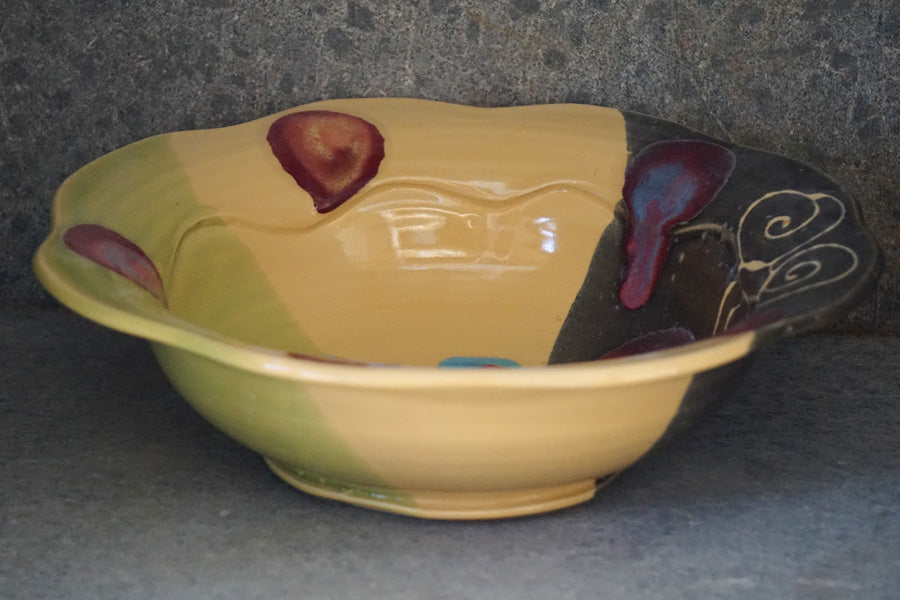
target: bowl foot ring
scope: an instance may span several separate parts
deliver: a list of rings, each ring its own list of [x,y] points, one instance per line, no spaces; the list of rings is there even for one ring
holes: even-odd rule
[[[597,489],[609,483],[616,475],[553,486],[503,491],[457,492],[422,490],[398,490],[389,488],[367,487],[324,477],[285,465],[266,457],[267,464],[278,477],[301,491],[314,495],[372,509],[423,518],[455,520],[490,519],[520,516],[551,511],[588,501],[595,495]]]

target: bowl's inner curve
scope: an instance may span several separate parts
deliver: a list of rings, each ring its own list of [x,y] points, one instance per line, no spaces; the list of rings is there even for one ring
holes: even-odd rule
[[[694,339],[769,324],[819,309],[825,297],[841,299],[873,271],[876,252],[856,231],[853,207],[826,178],[798,165],[744,148],[739,151],[677,132],[639,142],[640,131],[661,135],[657,123],[627,131],[623,113],[598,107],[552,106],[489,110],[414,101],[328,101],[320,106],[224,129],[178,133],[147,139],[97,160],[66,181],[57,198],[57,231],[43,253],[59,263],[54,272],[104,305],[139,312],[153,320],[186,322],[230,339],[305,357],[406,365],[466,364],[530,365],[587,360],[686,343]],[[762,178],[760,166],[779,163]]]
[[[546,364],[567,313],[584,279],[593,252],[619,201],[627,153],[623,117],[618,111],[554,107],[525,112],[516,110],[490,112],[446,105],[348,104],[346,111],[377,125],[384,138],[384,156],[376,176],[337,209],[326,199],[327,209],[316,211],[307,194],[278,163],[265,139],[274,132],[271,119],[222,130],[189,133],[172,137],[171,144],[185,170],[200,211],[179,230],[169,262],[166,286],[170,310],[177,316],[230,337],[299,354],[326,355],[357,361],[433,366],[450,357],[498,357],[526,365]],[[245,262],[262,272],[264,284],[241,287],[242,274],[228,271]],[[233,259],[237,247],[250,258],[243,263]],[[329,109],[344,110],[344,105],[331,102]]]
[[[246,313],[243,302],[232,302],[234,295],[256,292],[235,286],[230,295],[208,282],[218,273],[229,271],[228,256],[218,250],[236,235],[251,248],[277,294],[269,299],[262,293],[258,302],[280,302],[319,352],[353,360],[430,366],[453,356],[503,357],[524,365],[545,364],[574,297],[579,289],[600,236],[613,217],[613,206],[572,185],[556,184],[496,203],[464,195],[450,186],[409,182],[373,190],[353,208],[302,231],[232,221],[191,228],[181,239],[168,279],[169,308],[175,315],[202,326],[255,344],[308,354],[307,339],[290,340],[267,316],[279,313],[264,307]]]

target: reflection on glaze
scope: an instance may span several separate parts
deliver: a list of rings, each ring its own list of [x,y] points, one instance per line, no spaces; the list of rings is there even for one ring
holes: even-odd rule
[[[146,254],[135,244],[116,232],[97,224],[80,224],[70,228],[63,234],[63,241],[71,250],[102,266],[107,268],[125,277],[151,293],[165,305],[166,301],[162,281],[155,266]]]
[[[398,262],[412,267],[423,261],[431,262],[435,260],[456,261],[472,266],[488,267],[501,264],[506,269],[517,267],[535,269],[537,264],[519,265],[510,264],[515,253],[525,247],[545,255],[556,254],[559,246],[558,238],[559,224],[556,218],[548,216],[533,217],[522,212],[519,206],[495,211],[474,211],[462,204],[445,199],[443,208],[424,206],[387,208],[379,212],[388,229],[391,247]]]
[[[466,215],[462,215],[450,210],[426,207],[411,207],[385,210],[381,215],[387,223],[390,236],[390,242],[396,256],[401,261],[421,259],[450,258],[462,258],[468,255],[467,248],[451,247],[444,243],[437,243],[442,230],[456,227],[462,230],[471,229],[471,219]]]
[[[670,244],[670,230],[676,224],[689,220],[711,201],[727,181],[734,168],[735,156],[730,150],[712,143],[694,140],[661,141],[650,145],[640,152],[626,172],[623,197],[629,212],[625,247],[626,273],[619,295],[623,305],[631,309],[640,308],[650,299]]]
[[[604,354],[601,359],[617,358],[672,348],[694,342],[696,338],[692,332],[685,328],[676,327],[642,335]]]
[[[558,246],[557,224],[555,220],[549,217],[540,217],[534,221],[538,225],[542,251],[548,254],[556,253]]]
[[[379,166],[385,155],[383,137],[374,125],[360,118],[342,113],[327,111],[305,111],[290,114],[280,118],[271,125],[267,138],[272,151],[286,172],[292,176],[300,187],[309,193],[318,212],[325,213],[335,209],[352,196],[377,174]]]

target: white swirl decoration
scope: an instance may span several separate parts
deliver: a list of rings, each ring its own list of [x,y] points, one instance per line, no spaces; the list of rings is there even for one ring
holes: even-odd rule
[[[730,307],[735,285],[741,289],[742,302],[745,306],[758,308],[781,300],[787,297],[832,284],[847,278],[859,265],[859,257],[852,248],[825,237],[847,219],[847,208],[841,200],[825,193],[809,194],[794,190],[780,190],[771,192],[759,198],[750,205],[740,219],[737,234],[737,247],[739,262],[738,280],[731,284],[723,297],[716,329],[728,327],[737,307]]]

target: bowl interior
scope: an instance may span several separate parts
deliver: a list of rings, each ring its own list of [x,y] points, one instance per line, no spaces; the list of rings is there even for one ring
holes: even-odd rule
[[[172,270],[169,300],[172,313],[198,325],[256,344],[299,353],[319,352],[352,360],[431,366],[453,356],[503,357],[524,365],[546,364],[562,323],[581,284],[600,236],[613,217],[613,208],[603,200],[577,190],[555,189],[496,203],[481,202],[446,189],[397,184],[367,196],[352,208],[306,231],[272,230],[245,223],[221,224],[192,230],[181,239]],[[258,294],[259,287],[241,290],[242,281],[229,276],[230,263],[219,249],[236,241],[252,251],[270,290],[259,301],[271,303],[246,312],[246,303],[232,303],[235,294]],[[285,338],[281,326],[283,311],[296,326],[295,337]]]
[[[48,287],[71,305],[139,335],[158,338],[160,325],[306,358],[399,365],[475,364],[528,365],[584,361],[677,345],[734,331],[799,329],[817,324],[849,304],[877,276],[878,250],[862,228],[856,207],[825,175],[783,158],[718,142],[665,122],[605,108],[569,105],[484,109],[408,100],[346,100],[321,103],[230,128],[170,134],[138,142],[87,165],[64,184],[56,198],[54,233],[37,255],[38,270]],[[118,312],[134,317],[132,324],[110,316]]]

